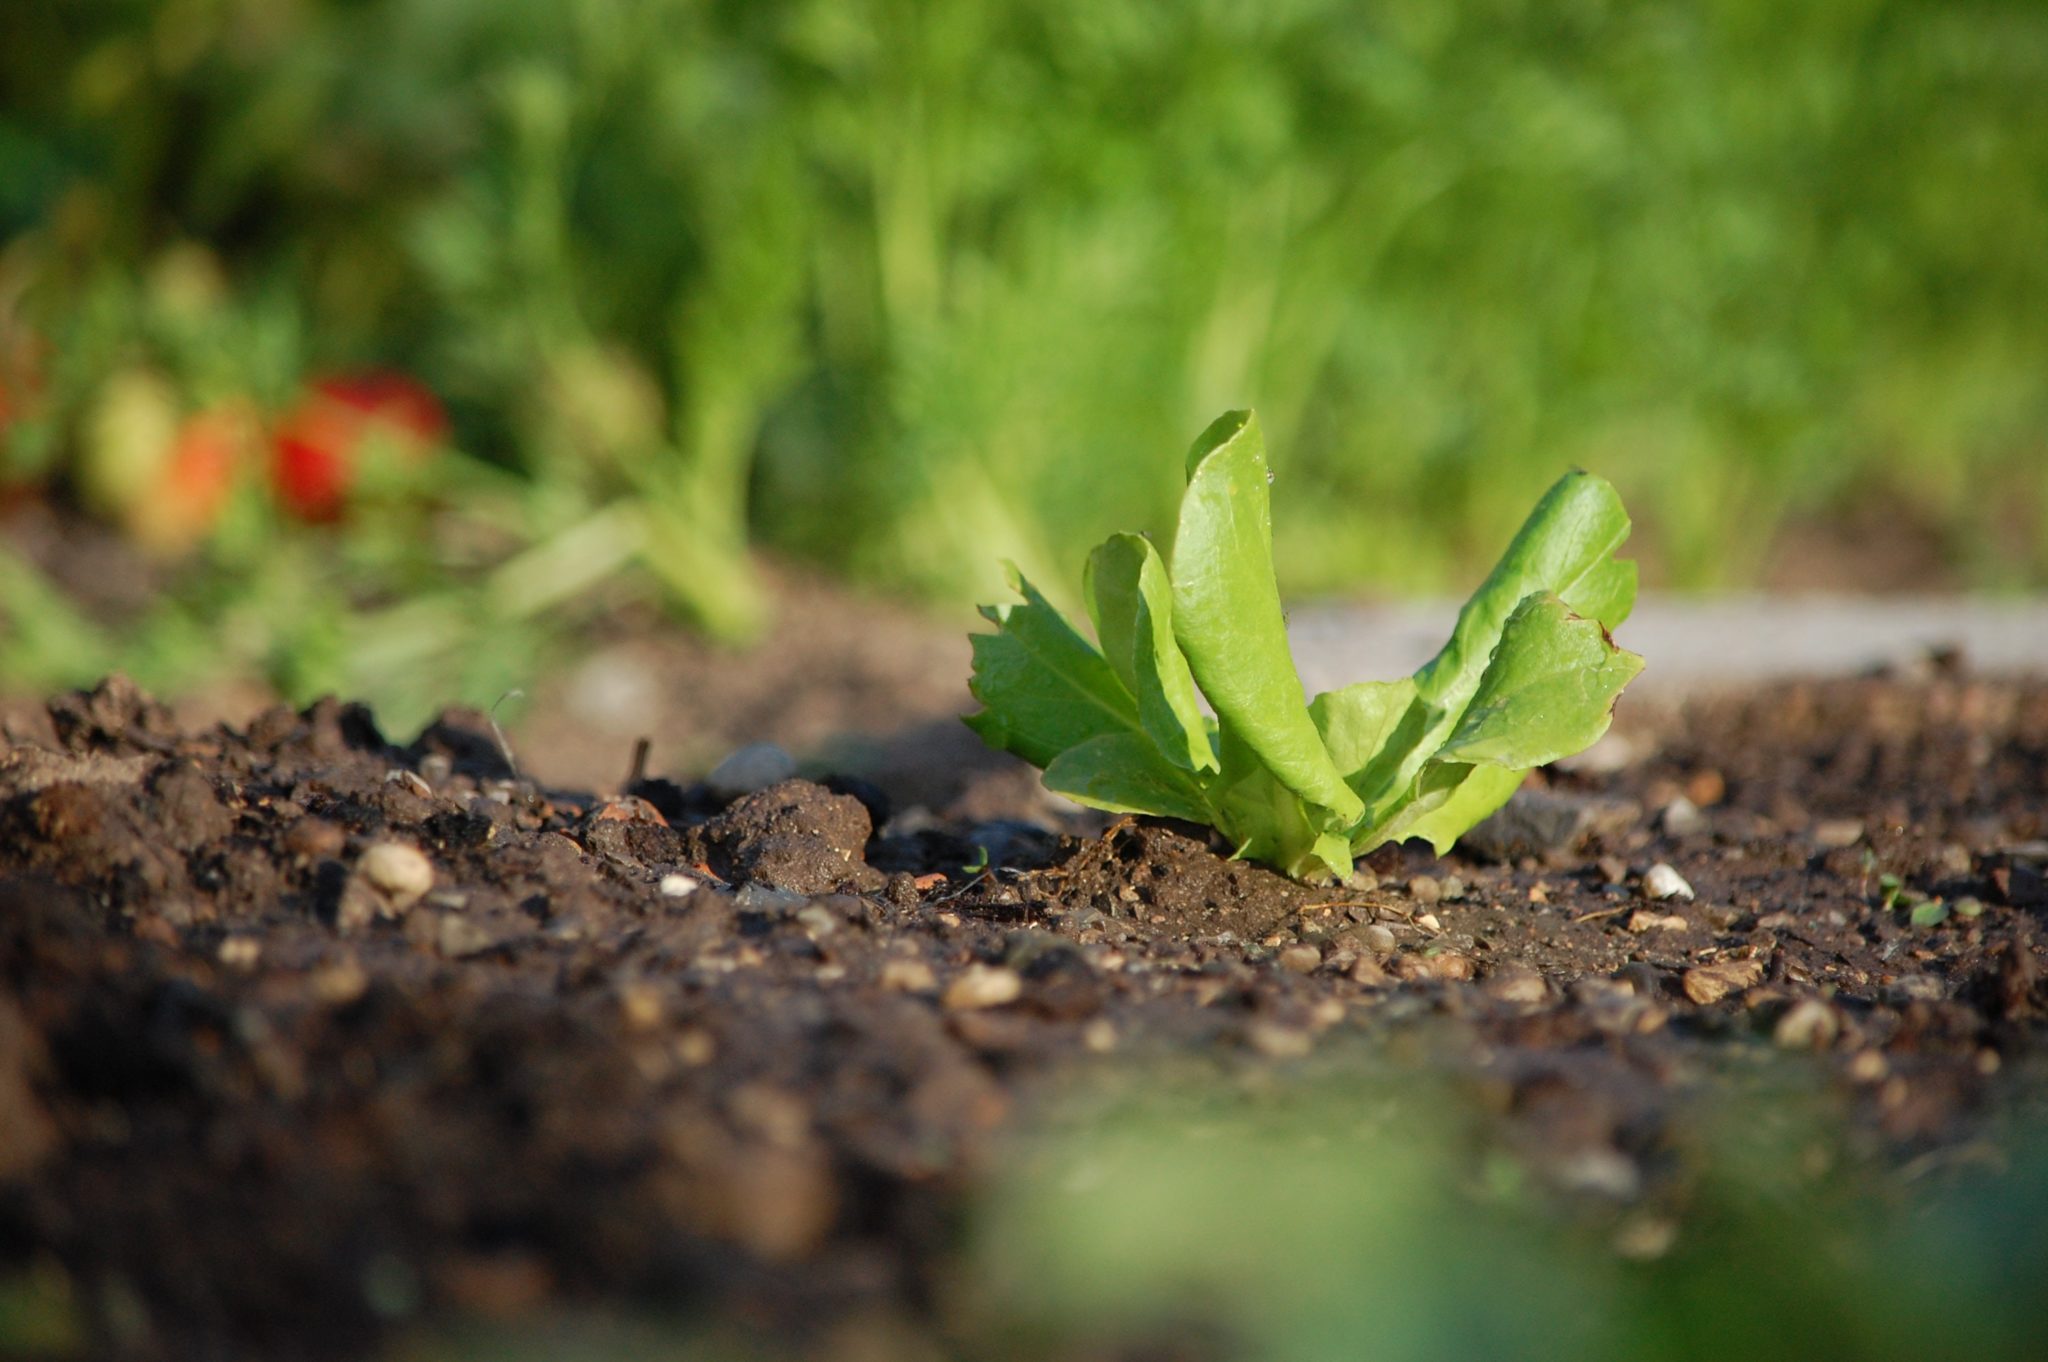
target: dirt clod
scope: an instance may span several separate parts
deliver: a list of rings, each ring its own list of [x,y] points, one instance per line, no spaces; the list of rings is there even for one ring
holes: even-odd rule
[[[691,831],[686,844],[690,857],[706,863],[723,878],[738,883],[751,882],[799,894],[874,891],[887,881],[863,859],[872,830],[867,808],[855,797],[837,794],[805,780],[787,780],[743,797],[707,823]]]

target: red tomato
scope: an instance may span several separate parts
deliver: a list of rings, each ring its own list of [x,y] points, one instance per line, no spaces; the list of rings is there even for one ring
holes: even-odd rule
[[[305,521],[322,522],[337,520],[353,487],[363,441],[375,435],[394,437],[414,452],[424,453],[443,441],[448,422],[441,404],[427,388],[401,373],[373,372],[364,374],[328,377],[313,384],[279,425],[274,440],[273,482],[278,496],[289,511]]]

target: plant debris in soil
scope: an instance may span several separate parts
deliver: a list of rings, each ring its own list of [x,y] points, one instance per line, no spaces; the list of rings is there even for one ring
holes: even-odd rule
[[[2048,905],[2048,683],[1945,676],[1784,686],[1627,715],[1607,745],[1531,788],[1448,859],[1383,848],[1345,885],[1312,889],[1227,857],[1187,825],[900,819],[862,782],[786,780],[729,800],[657,779],[608,794],[562,793],[517,775],[482,719],[454,713],[398,747],[361,707],[330,701],[198,732],[119,678],[8,719],[0,768],[0,1280],[59,1277],[92,1353],[131,1356],[363,1356],[417,1318],[515,1318],[589,1302],[678,1301],[803,1332],[878,1310],[943,1333],[937,1281],[992,1152],[1058,1075],[1164,1055],[1272,1069],[1426,1026],[1447,1037],[1413,1062],[1494,1086],[1518,1156],[1563,1194],[1653,1201],[1673,1172],[1655,1155],[1698,1094],[1698,1058],[1743,1049],[1799,1051],[1845,1096],[1864,1139],[1907,1160],[1969,1140],[2035,1052],[2048,1002],[2039,918]]]

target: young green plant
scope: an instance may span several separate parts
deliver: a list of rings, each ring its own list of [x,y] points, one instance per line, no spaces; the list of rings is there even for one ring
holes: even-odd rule
[[[1010,577],[1023,602],[982,608],[997,632],[973,636],[972,694],[985,707],[966,721],[987,742],[1042,767],[1047,787],[1092,808],[1177,818],[1216,827],[1245,856],[1302,879],[1345,878],[1356,857],[1388,842],[1420,837],[1440,853],[1507,800],[1529,770],[1586,748],[1608,728],[1615,699],[1644,663],[1609,637],[1634,604],[1635,564],[1612,557],[1631,527],[1617,494],[1601,477],[1570,472],[1543,496],[1486,580],[1461,610],[1449,642],[1410,678],[1356,683],[1306,702],[1289,650],[1273,566],[1267,468],[1261,434],[1248,410],[1220,417],[1193,444],[1170,565],[1144,536],[1119,533],[1094,550],[1083,588],[1098,644],[1091,644],[1013,567]]]

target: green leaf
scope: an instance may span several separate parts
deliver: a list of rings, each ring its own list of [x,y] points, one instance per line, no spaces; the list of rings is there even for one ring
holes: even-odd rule
[[[1561,596],[1576,612],[1598,620],[1611,631],[1625,620],[1634,603],[1636,576],[1633,565],[1611,558],[1629,534],[1630,522],[1617,493],[1604,478],[1576,470],[1559,479],[1538,502],[1490,574],[1461,611],[1450,642],[1417,676],[1422,692],[1439,699],[1475,683],[1507,618],[1526,595],[1544,590]]]
[[[1933,898],[1921,902],[1913,906],[1909,914],[1909,922],[1913,927],[1931,927],[1940,925],[1947,920],[1950,914],[1949,906],[1940,898]]]
[[[1614,645],[1600,622],[1575,615],[1559,596],[1541,592],[1526,597],[1507,620],[1494,655],[1448,741],[1432,758],[1438,761],[1476,763],[1525,770],[1585,749],[1608,729],[1616,696],[1642,669],[1643,659]]]
[[[1066,750],[1103,734],[1135,731],[1140,727],[1137,703],[1106,661],[1013,566],[1009,570],[1012,585],[1024,598],[1024,603],[983,607],[981,614],[999,627],[997,633],[972,636],[973,672],[969,692],[986,707],[964,721],[990,745],[1011,752],[1043,768]]]
[[[1391,681],[1366,681],[1318,695],[1309,706],[1310,715],[1338,771],[1348,774],[1362,772],[1393,740],[1415,703],[1417,692],[1413,677]]]
[[[1566,604],[1612,631],[1626,618],[1634,603],[1636,579],[1634,565],[1611,557],[1628,536],[1631,524],[1612,485],[1595,475],[1573,471],[1552,486],[1529,515],[1490,575],[1463,607],[1446,646],[1415,675],[1419,693],[1453,716],[1459,715],[1484,673],[1507,621],[1525,597],[1546,591],[1562,598]]]
[[[1490,664],[1509,618],[1527,595],[1545,592],[1556,594],[1571,608],[1611,630],[1628,616],[1636,591],[1635,566],[1611,556],[1629,534],[1630,522],[1612,486],[1595,475],[1573,471],[1556,482],[1538,502],[1489,576],[1462,608],[1447,645],[1415,675],[1419,708],[1404,716],[1399,751],[1389,751],[1367,771],[1352,772],[1352,783],[1367,802],[1369,822],[1384,822],[1399,808],[1427,760],[1433,759],[1462,718]]]
[[[1386,825],[1365,831],[1354,843],[1354,852],[1361,855],[1386,842],[1411,839],[1426,840],[1438,856],[1446,852],[1458,839],[1505,804],[1527,777],[1527,769],[1445,762],[1427,764],[1417,783],[1416,796]]]
[[[1642,659],[1615,646],[1597,621],[1578,617],[1556,596],[1541,592],[1527,597],[1508,618],[1491,661],[1448,741],[1421,766],[1415,780],[1354,838],[1354,851],[1361,854],[1387,841],[1425,838],[1439,855],[1508,800],[1532,768],[1590,746],[1609,726],[1615,696],[1641,669]],[[1405,752],[1403,734],[1428,712],[1418,703],[1398,722],[1387,750],[1399,761]]]
[[[1219,718],[1287,789],[1327,812],[1318,824],[1348,823],[1363,815],[1363,803],[1344,781],[1307,712],[1299,679],[1292,663],[1273,568],[1266,464],[1260,432],[1250,412],[1233,412],[1220,419],[1197,439],[1188,457],[1189,481],[1182,503],[1171,568],[1174,632],[1191,671]]]
[[[1044,769],[1045,787],[1091,807],[1117,812],[1168,816],[1200,823],[1213,823],[1215,815],[1190,775],[1168,763],[1148,738],[1138,733],[1114,733],[1097,736],[1064,751]]]
[[[1164,563],[1148,539],[1129,533],[1115,535],[1091,554],[1084,579],[1084,594],[1105,658],[1137,701],[1143,729],[1168,760],[1188,770],[1214,772],[1219,765],[1189,667],[1172,633],[1172,589]]]

